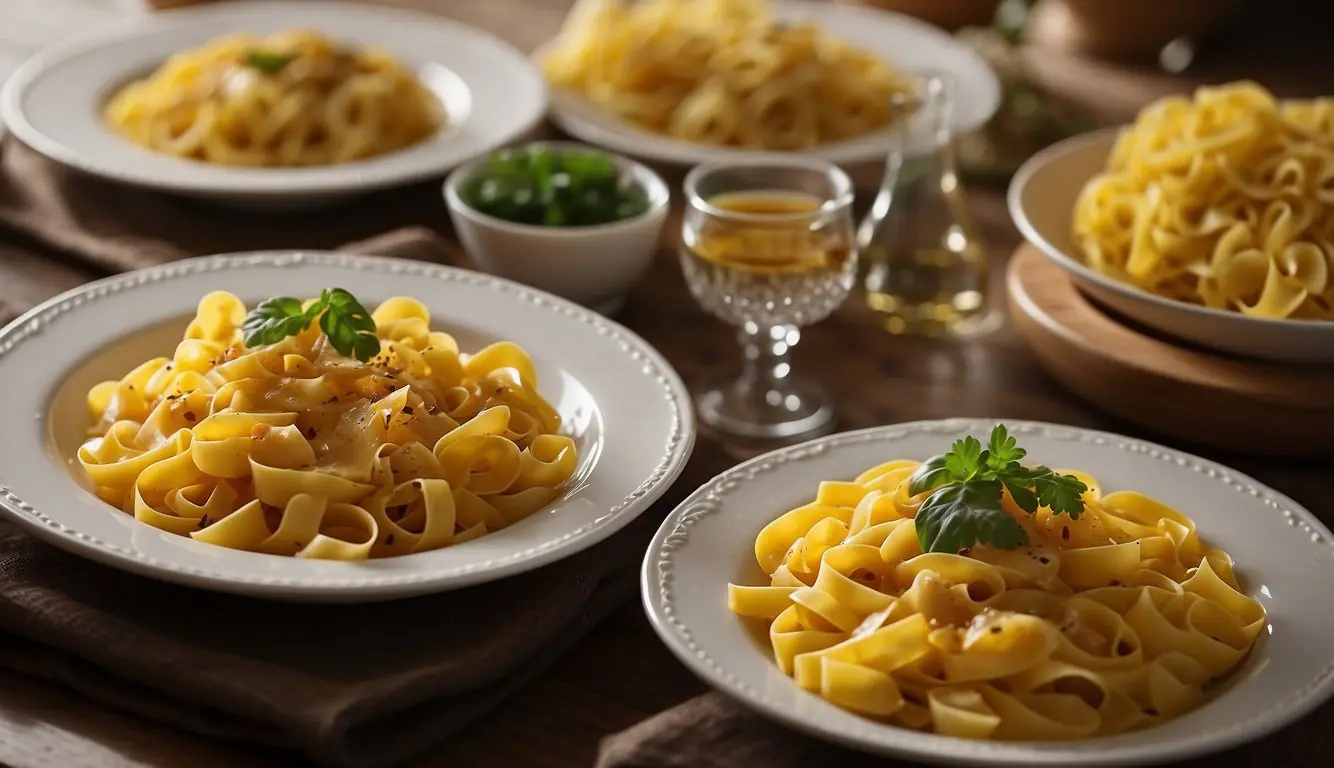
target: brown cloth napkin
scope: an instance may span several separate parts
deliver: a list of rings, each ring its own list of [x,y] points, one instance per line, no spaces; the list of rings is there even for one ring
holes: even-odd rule
[[[99,566],[37,542],[10,523],[0,520],[0,667],[63,683],[100,703],[201,733],[298,751],[323,763],[351,766],[387,765],[405,759],[458,732],[537,674],[635,591],[637,569],[649,539],[664,514],[691,486],[686,477],[659,504],[606,541],[540,570],[462,591],[389,603],[342,606],[319,606],[260,601],[170,585]],[[67,171],[10,140],[4,148],[0,190],[0,255],[6,239],[109,273],[206,253],[278,247],[328,247],[368,231],[447,216],[436,184],[351,201],[338,209],[280,215],[239,212],[108,184]],[[460,251],[431,231],[416,226],[345,246],[342,250],[458,263]]]
[[[646,514],[600,545],[540,570],[471,589],[403,601],[365,605],[319,606],[254,600],[176,586],[116,571],[56,550],[29,537],[11,523],[0,521],[0,666],[65,684],[100,703],[204,734],[297,750],[323,763],[351,766],[387,765],[406,758],[459,731],[526,682],[635,591],[636,567],[657,520]]]
[[[765,719],[719,693],[711,692],[690,700],[603,740],[596,768],[807,768],[818,765],[833,765],[839,768],[889,768],[913,764],[856,752],[808,737]]]
[[[0,241],[9,240],[35,250],[39,249],[107,273],[140,268],[190,256],[273,248],[330,248],[364,238],[367,234],[426,224],[437,230],[446,226],[448,214],[437,181],[350,199],[331,208],[288,211],[247,211],[111,183],[56,165],[9,137],[0,143]],[[431,246],[397,244],[395,254],[411,258],[435,258],[421,249],[445,247],[442,239]]]

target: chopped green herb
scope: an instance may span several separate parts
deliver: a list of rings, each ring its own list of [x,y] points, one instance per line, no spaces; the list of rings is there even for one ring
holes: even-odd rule
[[[1078,478],[1057,473],[1044,466],[1027,467],[1019,463],[1027,454],[1002,424],[992,430],[987,449],[972,436],[955,441],[948,452],[924,461],[909,480],[909,493],[914,495],[931,492],[919,509],[914,522],[922,552],[956,552],[980,543],[1010,550],[1027,542],[1027,535],[1017,520],[1005,512],[1002,506],[1002,488],[1009,491],[1017,506],[1032,515],[1041,506],[1076,520],[1083,511],[1082,493],[1089,489]]]
[[[293,60],[293,56],[286,54],[280,54],[256,50],[251,50],[246,53],[244,61],[246,65],[268,74],[274,74],[280,71]]]
[[[303,302],[293,297],[272,297],[261,302],[245,316],[242,328],[244,342],[249,347],[276,343],[287,337],[299,334],[318,320],[319,325],[336,351],[364,362],[368,361],[381,351],[375,324],[367,311],[352,294],[341,288],[325,289],[318,300],[303,308]]]
[[[459,193],[466,203],[480,212],[511,222],[541,226],[576,227],[610,223],[640,215],[648,209],[648,199],[643,189],[623,177],[612,158],[600,152],[557,150],[539,147],[501,152],[491,157],[463,183]]]

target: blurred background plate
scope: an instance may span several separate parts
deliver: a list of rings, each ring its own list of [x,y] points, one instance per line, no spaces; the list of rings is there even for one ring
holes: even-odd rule
[[[47,46],[21,66],[0,93],[0,113],[17,139],[63,165],[122,183],[250,207],[309,207],[369,192],[439,177],[455,166],[517,139],[540,123],[546,108],[546,88],[541,76],[516,47],[474,27],[432,15],[354,3],[314,0],[303,2],[256,2],[222,2],[161,13],[134,15]],[[159,66],[169,56],[239,30],[262,35],[294,28],[311,28],[327,36],[387,51],[413,70],[441,100],[448,114],[447,124],[431,138],[397,151],[355,162],[300,168],[241,168],[191,161],[145,150],[116,135],[103,125],[99,111],[108,95],[118,86]]]
[[[939,70],[951,74],[956,80],[953,121],[955,136],[980,128],[995,112],[1000,102],[1000,87],[996,74],[981,55],[937,27],[909,16],[864,6],[807,2],[800,0],[774,0],[776,18],[788,22],[814,20],[828,35],[877,55],[899,70]],[[563,130],[581,140],[626,154],[664,163],[687,165],[726,160],[759,153],[755,150],[711,146],[679,140],[646,131],[570,91],[551,89],[550,118]],[[878,131],[859,138],[818,146],[804,153],[842,165],[884,161],[888,131]],[[908,146],[908,155],[921,155],[932,151],[928,144],[916,143]],[[533,53],[535,61],[544,54],[550,42]]]

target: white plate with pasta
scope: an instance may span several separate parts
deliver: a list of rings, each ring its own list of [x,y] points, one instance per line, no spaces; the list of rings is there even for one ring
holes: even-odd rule
[[[425,263],[327,253],[269,252],[194,259],[96,281],[56,297],[0,330],[0,426],[7,436],[0,468],[0,513],[56,546],[124,570],[209,589],[282,599],[318,601],[380,600],[458,588],[537,567],[594,544],[632,520],[671,484],[687,460],[695,439],[690,401],[676,373],[649,345],[619,325],[557,297],[490,276]]]
[[[1293,722],[1334,694],[1334,610],[1324,587],[1334,578],[1334,537],[1309,511],[1243,474],[1191,455],[1126,437],[1065,426],[1007,420],[953,419],[902,424],[839,434],[765,454],[729,470],[703,486],[667,518],[650,547],[642,573],[645,606],[654,627],[683,663],[726,694],[796,729],[864,750],[943,764],[1066,765],[1169,761],[1225,749]]]
[[[931,25],[903,15],[863,6],[784,0],[639,0],[581,0],[571,11],[560,34],[533,54],[551,85],[551,117],[561,128],[581,139],[623,153],[668,163],[691,164],[726,160],[740,153],[799,150],[838,164],[882,163],[887,151],[892,97],[908,88],[902,73],[913,69],[950,75],[955,89],[952,126],[957,135],[983,125],[999,107],[999,81],[983,58],[970,48]],[[914,131],[905,149],[911,156],[930,151],[930,138]]]
[[[1326,187],[1334,172],[1334,99],[1280,102],[1251,83],[1205,88],[1192,95],[1162,100],[1144,108],[1135,124],[1065,140],[1031,157],[1016,174],[1007,196],[1011,215],[1024,237],[1067,272],[1082,291],[1121,314],[1178,339],[1231,354],[1289,363],[1334,364],[1334,197]]]
[[[139,16],[64,40],[39,52],[18,69],[0,96],[0,116],[19,140],[60,163],[119,182],[247,206],[296,207],[325,203],[363,192],[440,177],[455,166],[520,137],[538,124],[546,111],[547,89],[539,72],[517,49],[475,28],[430,15],[350,3],[227,2]]]

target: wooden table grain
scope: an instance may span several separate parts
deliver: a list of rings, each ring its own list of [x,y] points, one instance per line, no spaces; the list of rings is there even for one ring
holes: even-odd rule
[[[1049,379],[1008,324],[989,337],[962,343],[891,337],[875,328],[863,306],[854,299],[828,320],[807,330],[797,353],[797,364],[822,378],[838,398],[840,426],[847,429],[920,419],[969,416],[1051,421],[1155,437],[1090,409]],[[600,738],[704,691],[704,687],[658,642],[637,602],[628,604],[509,702],[463,734],[409,763],[413,768],[516,766],[555,768],[592,765]],[[186,734],[90,705],[71,692],[11,674],[0,676],[0,764],[19,766],[291,766],[293,758]],[[676,366],[692,389],[739,369],[738,349],[730,331],[704,316],[686,291],[672,250],[666,247],[618,319],[655,345]],[[384,0],[386,4],[423,9],[472,23],[530,51],[557,30],[570,0]],[[0,233],[0,319],[101,273],[31,242],[9,241]],[[1314,464],[1265,462],[1208,451],[1199,451],[1254,476],[1295,498],[1329,523],[1334,521],[1334,476]],[[1232,756],[1246,764],[1263,756],[1291,766],[1314,764],[1334,749],[1334,704],[1276,735]],[[1002,188],[972,187],[971,206],[989,248],[994,306],[1002,307],[1000,274],[1019,237],[1006,216]],[[40,5],[76,14],[81,7],[147,13],[130,0],[6,0],[0,7],[0,41],[26,38],[15,32],[14,2],[33,13]],[[704,477],[752,454],[756,447],[731,444],[704,433],[690,474]],[[450,236],[447,218],[434,189],[422,188],[418,222]],[[1156,78],[1153,94],[1172,85]],[[377,233],[368,219],[366,236]],[[44,30],[54,21],[41,15]],[[1128,98],[1123,112],[1137,106]]]

